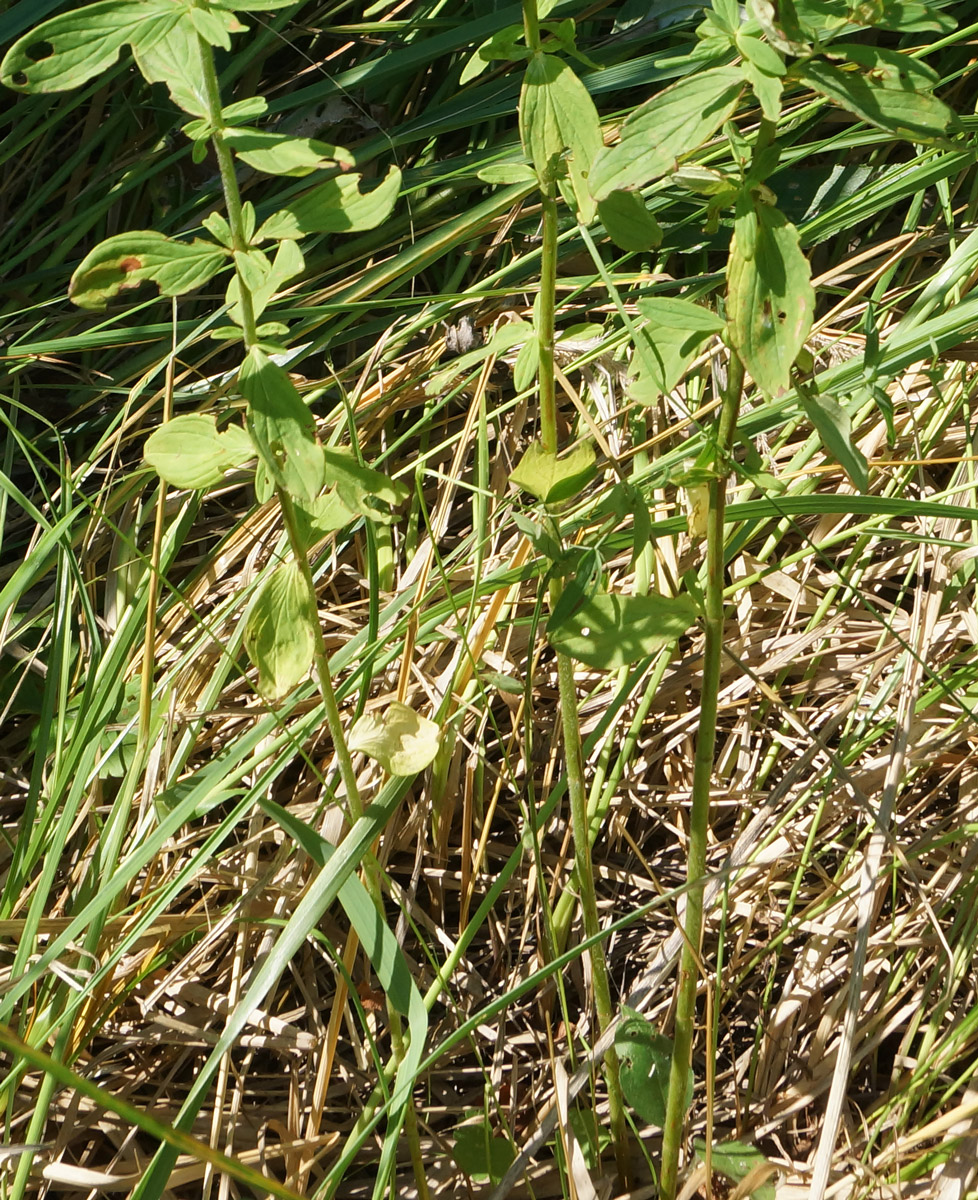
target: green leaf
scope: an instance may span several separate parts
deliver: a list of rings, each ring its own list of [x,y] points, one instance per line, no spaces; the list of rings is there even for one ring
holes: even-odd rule
[[[639,187],[676,169],[679,159],[693,152],[710,139],[734,112],[744,88],[743,75],[738,67],[718,67],[696,73],[665,89],[632,113],[623,124],[619,144],[600,151],[595,160],[590,179],[591,193],[600,201],[614,190]]]
[[[229,144],[237,157],[256,170],[269,174],[281,176],[303,177],[316,170],[331,167],[353,168],[355,158],[345,149],[310,138],[294,137],[269,131],[246,128],[230,128],[223,131],[224,140]]]
[[[689,365],[712,337],[721,332],[724,326],[722,319],[705,307],[688,300],[666,297],[649,297],[638,302],[638,311],[648,322],[638,334],[642,341],[632,359],[632,380],[629,385],[629,394],[641,403],[652,404],[660,395],[670,393],[683,378]]]
[[[763,204],[755,206],[749,197],[741,196],[727,267],[729,332],[735,349],[758,386],[768,395],[778,395],[789,386],[791,368],[811,328],[814,309],[814,293],[810,281],[810,266],[800,248],[798,230],[777,210]]]
[[[259,672],[259,692],[273,700],[280,699],[306,678],[313,663],[318,617],[317,608],[298,563],[285,563],[274,570],[265,581],[251,605],[245,622],[244,643],[248,656]]]
[[[399,170],[392,166],[385,177],[367,192],[359,191],[364,178],[357,174],[341,174],[311,190],[271,216],[258,230],[257,239],[297,239],[306,234],[348,232],[374,228],[388,217],[399,194],[401,179]]]
[[[539,338],[534,330],[521,347],[513,365],[513,381],[515,389],[519,393],[532,386],[537,376],[539,365]]]
[[[148,83],[165,83],[174,103],[183,110],[205,120],[209,111],[204,82],[205,76],[201,58],[200,45],[195,29],[189,20],[182,20],[149,45],[137,41],[133,46],[133,54],[138,68]],[[188,128],[186,136],[193,136]]]
[[[227,470],[255,459],[256,450],[247,432],[239,426],[232,426],[218,433],[215,417],[202,414],[183,414],[172,419],[151,433],[144,446],[144,459],[169,484],[177,488],[195,489],[211,486],[222,481]]]
[[[524,149],[543,184],[559,179],[561,164],[565,166],[579,220],[586,225],[594,219],[595,205],[588,187],[588,177],[595,158],[604,145],[597,110],[586,88],[568,64],[552,55],[539,53],[532,58],[526,69],[519,104],[519,126]]]
[[[780,119],[783,87],[781,78],[758,69],[754,63],[745,60],[742,64],[742,71],[761,107],[763,117],[775,124]]]
[[[392,517],[379,509],[374,501],[379,501],[392,507],[400,506],[408,498],[409,490],[405,484],[393,481],[386,474],[360,464],[351,450],[334,447],[324,447],[323,452],[327,481],[335,487],[344,504],[353,512],[382,523],[389,523]]]
[[[459,87],[463,86],[483,73],[493,60],[519,61],[528,58],[530,52],[521,42],[524,36],[524,30],[522,24],[513,24],[499,30],[479,46],[466,63],[459,80]]]
[[[508,185],[535,182],[537,177],[532,167],[525,163],[512,162],[491,164],[479,169],[476,174],[481,181],[490,184]]]
[[[322,495],[307,503],[296,502],[295,509],[300,534],[307,549],[311,548],[331,533],[343,528],[357,519],[357,512],[353,510],[344,502],[337,489],[330,489]]]
[[[711,1168],[724,1176],[734,1184],[739,1184],[753,1172],[766,1165],[771,1165],[766,1158],[757,1147],[736,1141],[711,1146]],[[751,1200],[775,1200],[776,1190],[774,1183],[764,1182],[753,1188],[750,1193]],[[693,1149],[696,1156],[701,1162],[706,1162],[706,1142],[700,1138],[694,1138]],[[771,1174],[775,1173],[772,1165]]]
[[[223,120],[227,126],[234,126],[241,122],[252,121],[264,115],[268,109],[268,102],[263,96],[252,96],[223,107],[221,111]]]
[[[209,0],[212,7],[226,9],[234,11],[268,11],[291,7],[297,4],[299,0]]]
[[[300,502],[311,503],[321,491],[324,480],[324,462],[322,448],[316,440],[314,420],[285,371],[271,361],[259,347],[251,347],[239,373],[238,382],[241,393],[248,402],[248,425],[267,469],[276,482]]]
[[[615,1047],[619,1058],[621,1084],[625,1098],[638,1115],[649,1124],[662,1127],[665,1121],[666,1106],[673,1049],[672,1040],[659,1033],[649,1021],[639,1013],[625,1009],[628,1014],[618,1027],[615,1037]],[[687,1112],[692,1102],[694,1081],[693,1072],[689,1069],[684,1108]]]
[[[661,242],[662,232],[658,222],[646,206],[640,195],[634,192],[616,191],[597,203],[597,214],[610,238],[623,250],[639,252],[653,248]]]
[[[843,70],[823,61],[812,60],[792,66],[790,75],[871,124],[912,141],[928,144],[947,144],[948,129],[957,126],[955,115],[945,104],[929,93],[902,87],[888,87],[876,82],[873,77]]]
[[[235,252],[235,263],[251,294],[253,313],[256,320],[262,315],[273,297],[287,281],[301,274],[305,266],[303,256],[296,242],[291,240],[283,240],[279,245],[274,260],[270,262],[262,251],[252,249],[246,253]],[[230,318],[240,325],[244,322],[240,304],[240,283],[237,273],[229,283],[226,294]]]
[[[134,288],[148,280],[156,281],[162,294],[168,296],[181,295],[205,284],[228,263],[227,252],[212,243],[197,239],[190,242],[175,241],[160,233],[150,230],[123,233],[104,240],[85,257],[74,272],[69,285],[69,297],[79,308],[104,309],[108,300],[123,290]]]
[[[547,452],[537,440],[530,445],[511,475],[511,482],[530,493],[546,504],[555,504],[566,500],[578,494],[596,474],[594,449],[589,442],[582,442],[562,457]]]
[[[850,417],[843,407],[830,396],[817,394],[813,389],[799,386],[798,393],[807,416],[817,431],[824,446],[846,472],[853,484],[864,493],[869,491],[869,478],[867,459],[853,443]]]
[[[146,51],[185,18],[185,11],[169,0],[103,0],[42,22],[14,43],[0,64],[0,82],[15,90],[25,92],[56,92],[75,88],[103,73],[116,62],[122,47],[128,42]]]
[[[215,8],[211,9],[197,7],[192,5],[189,9],[189,17],[195,29],[202,39],[211,45],[227,51],[231,49],[231,34],[244,31],[246,27],[237,20],[232,13]]]
[[[515,1160],[516,1152],[511,1142],[504,1137],[493,1135],[488,1119],[484,1118],[476,1124],[468,1124],[457,1127],[454,1133],[453,1156],[460,1170],[474,1182],[488,1181],[497,1185]]]
[[[414,775],[425,769],[434,759],[441,743],[441,732],[437,725],[400,701],[393,701],[380,711],[362,715],[349,732],[350,750],[363,752],[376,761],[391,775]]]
[[[611,670],[631,664],[678,639],[697,620],[697,608],[687,595],[672,598],[655,595],[617,595],[599,594],[585,601],[556,625],[552,619],[548,627],[548,638],[556,649],[592,667]]]

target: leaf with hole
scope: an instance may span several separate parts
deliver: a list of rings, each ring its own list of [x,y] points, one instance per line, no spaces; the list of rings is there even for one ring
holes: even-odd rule
[[[673,1041],[661,1034],[642,1014],[626,1009],[626,1014],[615,1034],[615,1047],[619,1058],[621,1084],[625,1098],[638,1115],[649,1124],[662,1127],[665,1121],[666,1107],[673,1050]],[[694,1080],[691,1068],[688,1073],[684,1111],[688,1111],[692,1101]]]
[[[582,442],[561,457],[546,451],[538,440],[531,444],[510,476],[511,482],[533,495],[545,504],[553,504],[565,501],[576,495],[589,483],[596,473],[594,449],[589,442]]]
[[[360,191],[365,178],[358,174],[340,174],[305,193],[271,216],[258,230],[255,240],[297,238],[313,233],[340,233],[373,229],[388,217],[400,191],[401,177],[399,169],[392,166],[382,181],[372,181],[367,191]]]
[[[259,671],[259,692],[273,700],[279,700],[308,676],[314,657],[318,611],[301,569],[297,563],[286,563],[275,569],[264,582],[250,607],[245,621],[244,642],[248,657]]]
[[[169,0],[102,0],[42,22],[14,43],[0,62],[0,82],[17,91],[46,93],[72,89],[103,73],[115,63],[123,46],[128,43],[146,50],[186,18],[186,11]]]
[[[361,716],[349,733],[350,750],[363,752],[376,761],[390,774],[403,776],[414,775],[425,769],[434,759],[441,743],[441,733],[437,725],[400,701],[393,701],[381,710]]]
[[[689,596],[667,597],[656,595],[620,595],[598,594],[586,600],[558,623],[551,618],[548,628],[548,638],[554,648],[594,668],[612,670],[632,664],[677,640],[697,620],[698,610]]]
[[[226,251],[210,242],[196,239],[190,242],[177,241],[151,230],[119,234],[104,240],[86,255],[73,274],[69,286],[69,298],[81,308],[101,309],[121,291],[135,288],[147,281],[155,282],[164,296],[182,295],[204,285],[229,262]]]
[[[775,1168],[757,1147],[736,1141],[732,1141],[711,1146],[711,1169],[718,1172],[735,1185],[740,1185],[751,1176],[758,1181],[746,1194],[753,1200],[776,1200],[775,1184],[767,1182],[775,1173]],[[706,1163],[706,1143],[702,1138],[694,1138],[693,1143],[694,1154],[698,1160]]]
[[[718,67],[699,72],[667,88],[630,114],[623,124],[619,144],[600,150],[590,175],[590,189],[596,199],[601,200],[614,190],[639,187],[676,169],[680,158],[696,150],[713,135],[734,112],[745,86],[741,71],[735,67]]]
[[[221,482],[227,470],[244,464],[256,458],[256,450],[247,432],[239,426],[231,426],[222,432],[218,432],[215,417],[202,414],[182,414],[154,430],[147,440],[144,449],[144,458],[170,486],[188,489],[204,488]]]
[[[808,335],[814,314],[814,293],[810,281],[810,266],[800,247],[798,231],[776,208],[754,202],[750,196],[740,195],[727,269],[728,328],[734,347],[757,385],[768,395],[779,396],[789,385],[791,368]]]
[[[252,346],[239,372],[238,383],[241,393],[248,402],[248,425],[266,468],[277,483],[300,502],[309,503],[319,494],[324,482],[324,466],[323,451],[316,439],[314,421],[286,372],[276,364],[259,348]]]

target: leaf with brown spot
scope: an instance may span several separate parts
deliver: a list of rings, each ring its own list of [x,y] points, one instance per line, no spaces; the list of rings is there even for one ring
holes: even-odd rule
[[[176,241],[154,231],[132,231],[111,237],[98,244],[81,262],[71,278],[68,296],[79,308],[102,309],[110,299],[123,290],[137,287],[145,281],[156,282],[162,294],[168,296],[181,295],[205,284],[229,261],[227,252],[213,243],[197,239],[190,242]]]

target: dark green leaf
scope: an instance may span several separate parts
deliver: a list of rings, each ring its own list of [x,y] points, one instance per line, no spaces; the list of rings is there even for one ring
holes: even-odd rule
[[[662,232],[658,222],[647,207],[641,196],[634,192],[616,191],[597,203],[598,216],[612,240],[623,250],[639,252],[653,248],[661,242]]]
[[[757,1147],[736,1141],[711,1146],[711,1168],[719,1172],[734,1184],[739,1184],[753,1172],[768,1165],[768,1161]],[[753,1200],[775,1200],[776,1190],[774,1183],[761,1182],[748,1193]],[[694,1153],[701,1162],[706,1162],[706,1145],[703,1139],[697,1137],[693,1142]],[[772,1166],[769,1177],[775,1173]]]
[[[69,285],[69,298],[81,308],[103,309],[108,300],[123,290],[134,288],[149,280],[156,282],[162,294],[169,296],[181,295],[205,284],[229,262],[226,251],[212,243],[197,239],[190,242],[176,241],[152,230],[123,233],[104,240],[85,257],[75,271]]]
[[[487,1180],[494,1184],[499,1182],[515,1159],[515,1149],[506,1138],[493,1136],[487,1120],[474,1124],[461,1126],[455,1129],[453,1155],[460,1170],[476,1182]]]
[[[869,488],[868,464],[864,455],[853,443],[850,418],[845,409],[830,396],[817,394],[813,389],[799,387],[798,392],[807,416],[817,431],[825,447],[846,472],[853,484],[862,492],[867,492]]]
[[[661,1127],[665,1121],[666,1106],[673,1049],[673,1041],[663,1035],[642,1015],[635,1013],[623,1019],[615,1035],[615,1047],[619,1058],[621,1083],[625,1098],[638,1115],[649,1124]],[[687,1111],[692,1101],[694,1079],[690,1069],[684,1107]]]
[[[556,649],[595,668],[611,670],[630,665],[678,639],[697,619],[697,608],[687,595],[672,598],[655,595],[636,595],[632,596],[599,594],[587,600],[558,625],[552,619],[548,626],[548,638]]]

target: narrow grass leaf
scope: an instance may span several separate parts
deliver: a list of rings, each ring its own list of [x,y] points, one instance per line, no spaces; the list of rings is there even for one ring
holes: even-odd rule
[[[698,610],[689,596],[667,597],[656,595],[619,595],[599,594],[585,601],[555,624],[552,619],[548,627],[548,638],[554,648],[594,668],[612,670],[629,665],[675,641],[696,621]]]
[[[108,301],[122,291],[135,288],[145,281],[154,281],[164,296],[179,296],[202,286],[228,264],[228,255],[223,248],[199,239],[188,242],[177,241],[153,230],[142,230],[115,235],[99,243],[82,261],[72,276],[69,286],[69,298],[81,308],[103,309]]]
[[[189,489],[202,488],[219,483],[228,469],[242,465],[255,457],[255,448],[247,432],[239,426],[231,426],[220,433],[217,429],[216,418],[205,414],[182,414],[152,432],[144,448],[144,458],[170,486]]]
[[[244,640],[248,656],[259,672],[259,691],[273,700],[279,700],[307,677],[313,662],[318,614],[314,598],[310,595],[305,578],[298,564],[286,563],[275,569],[264,583],[249,610],[246,622]]]

